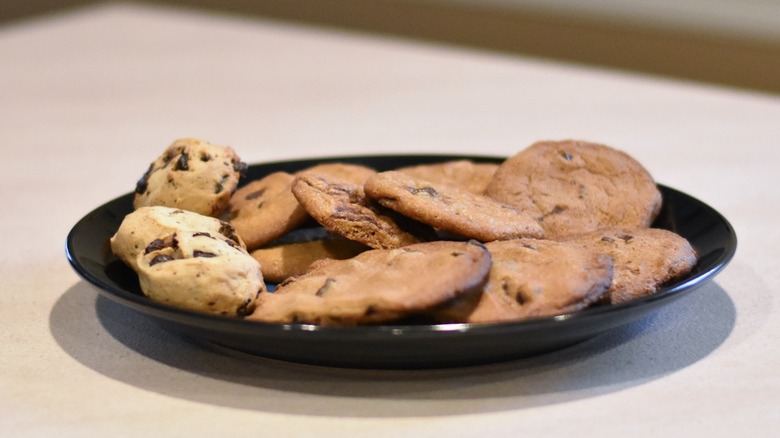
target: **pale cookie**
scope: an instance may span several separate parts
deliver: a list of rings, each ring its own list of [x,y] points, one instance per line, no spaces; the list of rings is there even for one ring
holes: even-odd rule
[[[228,209],[229,221],[236,229],[237,234],[241,236],[249,250],[253,250],[270,242],[305,223],[309,217],[304,209],[299,203],[291,191],[292,183],[295,177],[291,173],[281,172],[274,172],[258,180],[252,181],[237,190],[231,198]]]
[[[315,220],[327,228],[347,238],[377,249],[390,249],[420,242],[421,238],[403,228],[399,223],[401,219],[366,197],[361,184],[356,184],[317,172],[303,172],[298,174],[293,185],[293,194]]]
[[[688,241],[682,237],[668,230],[649,228],[610,228],[572,237],[569,241],[580,244],[590,250],[610,255],[614,261],[614,278],[606,296],[608,302],[615,304],[628,301],[655,293],[663,284],[680,277],[691,271],[697,262],[697,254]]]
[[[272,293],[263,293],[258,298],[256,310],[247,319],[277,323],[299,323],[329,325],[349,325],[383,323],[422,312],[463,294],[467,294],[482,287],[490,268],[490,255],[483,245],[476,242],[454,242],[436,241],[390,250],[370,250],[348,260],[329,260],[315,263],[307,273],[283,283]]]
[[[355,256],[369,248],[361,243],[353,241],[334,233],[329,233],[313,239],[304,241],[273,244],[253,250],[250,254],[260,263],[264,279],[269,282],[278,283],[283,281],[289,277],[303,274],[313,262],[324,259],[347,259]]]
[[[177,140],[167,148],[163,154],[153,162],[135,187],[134,208],[146,206],[164,206],[178,208],[216,217],[225,209],[232,194],[236,189],[240,178],[247,168],[232,148],[224,146],[214,145],[197,139],[188,138]]]
[[[222,236],[230,240],[237,246],[245,248],[244,243],[230,224],[219,219],[180,209],[160,206],[142,207],[125,216],[117,231],[110,239],[111,250],[117,257],[134,270],[137,270],[137,257],[151,241],[165,237],[178,231],[200,231]]]
[[[246,251],[218,235],[203,232],[179,231],[163,239],[158,239],[150,242],[143,254],[138,255],[138,272],[141,289],[148,298],[157,302],[185,309],[223,315],[242,316],[252,312],[257,295],[265,289],[259,265]]]
[[[519,239],[518,240],[498,241],[486,244],[492,258],[492,265],[488,280],[481,295],[470,295],[447,304],[435,312],[437,319],[446,322],[458,322],[475,323],[515,321],[564,314],[580,310],[597,301],[605,293],[612,279],[612,262],[609,256],[586,250],[578,245],[545,240]]]
[[[454,160],[438,163],[409,166],[396,169],[398,171],[417,178],[431,182],[438,185],[443,184],[454,186],[475,194],[483,194],[499,165],[495,163],[480,163],[467,160]]]
[[[545,231],[546,238],[558,239],[566,236],[614,226],[649,227],[661,208],[661,194],[652,177],[641,164],[624,152],[599,144],[570,140],[538,142],[506,160],[496,172],[485,193],[496,200],[509,204],[529,213],[538,219]]]
[[[453,186],[432,183],[397,171],[389,171],[376,174],[367,181],[364,188],[367,195],[382,205],[418,221],[447,232],[484,242],[525,237],[539,238],[543,236],[543,231],[537,222],[529,215],[513,207],[484,196],[472,193]]]

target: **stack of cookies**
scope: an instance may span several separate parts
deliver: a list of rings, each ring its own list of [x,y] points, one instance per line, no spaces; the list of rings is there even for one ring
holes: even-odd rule
[[[482,163],[460,160],[380,171],[360,165],[344,163],[322,164],[293,173],[275,172],[236,188],[244,166],[231,149],[188,139],[177,141],[154,162],[137,186],[135,211],[127,217],[111,242],[115,254],[138,272],[144,294],[152,299],[193,310],[240,316],[262,322],[331,325],[383,324],[414,321],[475,323],[515,321],[574,312],[594,304],[617,304],[655,293],[661,285],[690,271],[696,264],[696,253],[685,239],[667,230],[649,228],[662,207],[661,194],[649,173],[632,157],[608,146],[580,141],[548,141],[535,143],[501,163]],[[265,284],[278,284],[273,292]]]

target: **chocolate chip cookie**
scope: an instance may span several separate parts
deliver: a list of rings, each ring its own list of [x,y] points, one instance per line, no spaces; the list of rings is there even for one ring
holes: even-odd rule
[[[488,280],[480,295],[472,295],[449,303],[436,312],[438,319],[448,322],[466,322],[473,323],[514,321],[570,313],[584,308],[595,302],[605,293],[611,282],[613,271],[612,261],[609,256],[590,251],[578,245],[546,240],[518,239],[492,242],[485,244],[491,255],[492,265]]]
[[[252,181],[237,190],[231,198],[228,207],[228,222],[235,227],[237,234],[241,236],[250,251],[268,243],[305,223],[309,217],[305,210],[296,199],[291,190],[295,176],[286,172],[274,172],[260,179]]]
[[[484,242],[525,237],[539,238],[543,236],[542,228],[531,216],[512,206],[498,202],[490,198],[463,190],[451,185],[437,184],[396,171],[379,172],[367,180],[365,186],[366,194],[380,204],[418,221],[447,232]]]
[[[439,163],[415,165],[394,169],[400,172],[438,185],[443,184],[454,186],[472,193],[479,194],[483,194],[498,167],[497,163],[479,163],[468,160],[454,160]]]
[[[259,265],[245,250],[221,236],[199,231],[179,231],[166,237],[149,242],[143,254],[138,256],[138,272],[141,289],[146,296],[152,300],[180,308],[222,315],[241,316],[248,314],[254,309],[256,296],[265,288]]]
[[[389,250],[377,249],[368,251],[348,260],[326,260],[315,263],[307,273],[284,282],[272,293],[263,293],[258,297],[256,309],[247,319],[275,323],[301,323],[327,325],[350,325],[384,323],[424,311],[463,294],[467,294],[482,287],[490,268],[490,255],[483,245],[473,242],[438,241],[407,246],[403,248]]]
[[[212,144],[193,138],[178,139],[167,148],[163,154],[154,161],[136,185],[134,201],[134,209],[146,206],[165,206],[183,209],[209,216],[218,216],[223,211],[236,188],[246,167],[232,148]]]
[[[422,238],[402,227],[404,219],[396,216],[371,200],[365,194],[362,184],[357,184],[318,172],[310,171],[297,174],[291,190],[296,198],[304,207],[310,216],[325,227],[347,238],[377,249],[390,249],[421,242]],[[421,226],[419,231],[415,230],[414,233],[423,232]]]
[[[610,255],[614,261],[614,278],[606,296],[608,302],[614,304],[622,303],[657,292],[660,286],[689,272],[697,264],[697,255],[694,249],[686,239],[668,230],[649,228],[630,228],[621,227],[600,230],[569,238],[568,241],[579,244],[592,251]]]
[[[268,245],[251,251],[250,255],[260,263],[263,277],[267,282],[279,283],[290,277],[303,274],[313,262],[327,258],[340,260],[353,257],[371,248],[358,242],[350,240],[340,235],[325,230],[314,237],[298,241],[284,241]]]
[[[498,168],[485,193],[498,201],[512,205],[534,216],[544,229],[546,238],[556,239],[571,235],[613,226],[648,227],[660,211],[661,195],[652,177],[644,167],[628,154],[604,145],[580,141],[567,140],[538,142],[504,161]]]
[[[116,256],[132,269],[137,270],[137,256],[144,251],[149,242],[169,235],[179,231],[199,231],[221,236],[232,241],[237,246],[245,249],[245,244],[230,224],[216,218],[180,209],[160,206],[141,207],[125,216],[117,231],[110,240],[111,250]]]

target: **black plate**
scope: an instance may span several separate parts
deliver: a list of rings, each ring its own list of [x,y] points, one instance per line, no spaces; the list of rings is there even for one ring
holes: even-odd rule
[[[666,286],[658,294],[620,305],[594,307],[571,314],[513,323],[481,324],[395,325],[352,327],[323,327],[301,324],[269,324],[197,313],[152,302],[141,294],[136,275],[111,253],[108,242],[125,216],[132,210],[132,193],[117,198],[95,209],[76,224],[67,237],[66,254],[75,271],[104,296],[149,316],[169,329],[188,337],[248,354],[289,361],[330,366],[369,368],[429,368],[471,365],[519,358],[563,348],[639,319],[689,293],[712,279],[731,259],[736,249],[736,234],[726,219],[706,204],[674,189],[658,185],[664,197],[664,207],[654,226],[671,230],[688,239],[700,254],[700,261],[690,274]],[[294,171],[324,162],[336,161],[365,164],[381,171],[408,165],[459,159],[499,163],[503,158],[441,155],[405,155],[401,156],[354,156],[267,163],[250,166],[246,180],[256,179],[274,171]]]

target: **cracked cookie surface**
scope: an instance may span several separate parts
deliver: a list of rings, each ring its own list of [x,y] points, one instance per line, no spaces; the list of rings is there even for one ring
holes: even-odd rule
[[[567,140],[537,142],[504,161],[499,167],[485,192],[490,197],[528,212],[537,219],[544,229],[546,238],[556,239],[571,235],[614,226],[649,227],[661,208],[661,194],[651,176],[645,168],[628,154],[604,145],[581,141]]]
[[[614,278],[608,290],[607,301],[612,304],[621,303],[658,292],[660,286],[689,272],[697,264],[697,253],[686,239],[668,230],[651,228],[627,228],[623,227],[600,230],[566,239],[593,251],[610,255],[614,261]]]
[[[293,195],[291,189],[295,176],[286,172],[275,172],[265,176],[260,179],[252,181],[237,190],[231,198],[228,206],[229,216],[228,222],[235,227],[237,233],[241,236],[250,251],[268,243],[305,223],[309,216]]]
[[[437,184],[444,184],[454,186],[469,192],[477,194],[483,194],[498,167],[497,163],[480,163],[467,160],[452,160],[446,162],[409,166],[396,169],[398,171],[405,174]]]
[[[531,216],[516,208],[485,196],[475,194],[451,185],[433,183],[398,171],[385,171],[377,174],[368,179],[365,185],[365,192],[380,204],[401,214],[441,230],[467,238],[471,238],[484,242],[525,237],[539,238],[543,236],[542,228]]]
[[[351,240],[359,242],[376,249],[390,249],[421,242],[420,236],[404,228],[399,222],[403,222],[404,218],[397,217],[394,213],[377,204],[366,196],[362,184],[358,184],[315,171],[297,173],[292,190],[294,195],[312,217],[325,227]],[[420,227],[421,232],[426,232]]]
[[[485,245],[491,254],[492,265],[488,279],[481,294],[454,301],[438,310],[436,318],[446,322],[467,322],[471,323],[515,321],[536,317],[553,316],[580,310],[597,301],[607,290],[613,275],[613,265],[610,256],[588,250],[578,245],[546,240],[526,239],[491,242]]]
[[[412,245],[396,249],[373,249],[347,260],[324,260],[316,263],[304,274],[284,282],[273,293],[260,293],[255,310],[247,319],[275,323],[301,323],[327,325],[348,325],[381,323],[413,315],[441,304],[462,294],[468,294],[482,287],[490,268],[490,255],[484,245],[474,242],[437,241]]]

